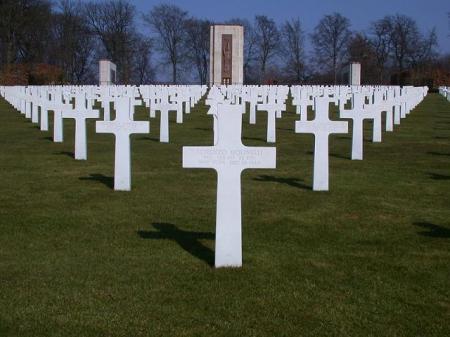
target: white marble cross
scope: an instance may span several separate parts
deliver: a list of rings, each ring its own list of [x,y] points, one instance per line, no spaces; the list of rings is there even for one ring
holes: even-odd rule
[[[176,119],[176,123],[178,124],[182,124],[183,122],[183,102],[180,95],[175,94],[177,93],[171,93],[173,94],[169,94],[168,100],[169,98],[169,104],[171,104],[176,109],[172,109],[177,112]]]
[[[369,99],[369,103],[366,107],[370,109],[372,109],[373,117],[373,124],[372,141],[375,142],[381,142],[382,140],[382,112],[384,111],[383,106],[384,104],[382,96],[380,100],[378,102],[377,100],[375,92]]]
[[[258,104],[257,107],[258,111],[266,111],[267,113],[267,142],[270,143],[275,143],[276,141],[276,116],[279,105],[275,103],[264,103],[262,104]]]
[[[400,125],[401,121],[401,108],[402,106],[400,102],[400,92],[401,88],[399,87],[395,87],[394,90],[395,95],[394,102],[395,102],[394,109],[394,124],[396,125]]]
[[[80,160],[87,160],[87,140],[86,123],[86,119],[91,118],[99,118],[99,111],[86,106],[86,99],[84,93],[77,93],[75,100],[75,108],[73,109],[64,110],[62,114],[63,118],[71,118],[75,119],[75,159]]]
[[[115,136],[115,162],[114,185],[114,190],[127,191],[131,191],[131,164],[130,141],[130,135],[138,133],[149,133],[149,121],[133,121],[131,117],[134,113],[130,110],[135,108],[134,107],[131,102],[131,98],[127,97],[124,97],[116,99],[115,104],[116,117],[114,121],[96,121],[96,133],[113,133]]]
[[[330,99],[327,97],[315,97],[315,119],[311,121],[296,121],[295,130],[296,133],[311,133],[315,136],[314,159],[313,190],[318,191],[329,191],[329,135],[336,133],[348,133],[348,122],[340,121],[333,121],[329,119],[329,105]]]
[[[41,101],[40,106],[41,106],[40,115],[40,130],[43,131],[48,131],[48,119],[49,107],[49,103],[48,92],[45,92],[45,95],[41,97]]]
[[[344,110],[340,111],[340,118],[348,119],[352,119],[352,126],[353,130],[352,135],[352,149],[351,160],[363,160],[363,121],[366,119],[374,119],[375,115],[373,109],[369,109],[365,107],[365,98],[364,94],[360,93],[354,93],[352,101],[352,109],[348,110]]]
[[[252,147],[243,146],[241,139],[242,125],[242,107],[238,105],[231,105],[227,103],[218,105],[217,118],[217,131],[218,135],[217,142],[214,146],[204,147],[183,147],[183,168],[211,168],[216,170],[218,179],[217,186],[216,233],[215,267],[242,267],[241,220],[241,171],[250,168],[276,168],[276,148]]]
[[[162,101],[155,106],[155,110],[159,110],[160,112],[160,142],[168,143],[169,141],[169,111],[177,111],[177,117],[178,119],[178,115],[177,104],[167,102],[167,100],[164,102]]]
[[[70,103],[63,103],[63,95],[62,91],[57,91],[54,96],[54,103],[52,107],[54,114],[53,113],[54,118],[53,125],[53,142],[63,142],[63,111],[72,107]]]
[[[29,119],[32,117],[32,98],[30,94],[28,93],[25,109],[25,116],[28,120]]]
[[[110,103],[114,101],[114,97],[110,95],[110,91],[108,86],[104,86],[100,87],[100,97],[96,99],[101,103],[104,112],[103,115],[103,120],[106,121],[110,121],[111,119],[110,114]]]
[[[387,132],[391,132],[394,131],[393,114],[393,105],[394,107],[393,98],[393,91],[389,89],[385,92],[386,98],[384,102],[384,107],[386,111],[385,127]]]
[[[31,117],[32,123],[37,124],[39,121],[39,103],[40,99],[39,95],[38,90],[36,87],[32,93],[32,104]]]
[[[39,101],[40,99],[37,88],[34,88],[33,92],[32,90],[32,96],[31,119],[32,123],[37,124],[39,121]]]

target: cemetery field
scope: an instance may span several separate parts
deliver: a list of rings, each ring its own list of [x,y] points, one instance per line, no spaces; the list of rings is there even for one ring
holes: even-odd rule
[[[184,118],[184,124],[175,124],[175,113],[170,116],[170,144],[159,144],[159,118],[151,119],[150,135],[132,135],[132,192],[113,192],[114,135],[95,134],[95,121],[88,121],[88,161],[74,161],[74,122],[66,119],[64,123],[64,143],[52,143],[52,132],[42,132],[1,99],[0,108],[0,336],[277,336],[450,336],[450,104],[438,94],[431,94],[391,133],[383,132],[383,143],[371,143],[371,123],[365,122],[364,161],[350,161],[351,134],[330,136],[330,192],[312,192],[313,136],[294,134],[294,121],[298,119],[292,106],[277,123],[277,169],[244,171],[242,178],[243,264],[242,269],[214,269],[216,174],[212,169],[182,169],[182,145],[212,145],[212,120],[203,101]],[[256,125],[248,125],[248,114],[243,116],[243,144],[266,147],[266,113],[258,112]],[[146,120],[147,115],[141,107],[137,114],[138,120]]]

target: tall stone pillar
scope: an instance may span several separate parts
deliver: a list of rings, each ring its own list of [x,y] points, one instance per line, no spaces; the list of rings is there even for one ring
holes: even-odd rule
[[[108,60],[104,59],[103,59],[99,61],[99,84],[102,85],[107,85],[116,84],[117,78],[116,80],[116,75],[117,69],[116,64],[115,64]]]

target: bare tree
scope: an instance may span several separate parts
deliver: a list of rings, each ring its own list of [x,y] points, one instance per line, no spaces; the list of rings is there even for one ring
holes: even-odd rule
[[[146,84],[150,83],[153,79],[154,75],[154,71],[151,65],[151,51],[152,43],[150,39],[145,38],[139,34],[136,34],[135,39],[133,42],[134,49],[133,58],[133,74],[132,78],[134,83],[139,84]]]
[[[134,51],[133,39],[136,33],[134,20],[135,10],[134,6],[123,0],[110,0],[100,2],[92,1],[87,4],[85,14],[92,31],[101,41],[106,53],[106,56],[118,65],[119,77],[122,83],[130,83],[132,76],[132,55]]]
[[[438,46],[436,30],[434,27],[425,38],[421,33],[419,38],[413,41],[412,45],[410,58],[411,66],[415,67],[421,64],[427,63],[437,58],[438,54],[436,50],[437,46]]]
[[[402,15],[396,14],[398,15],[387,17],[386,20],[389,20],[391,24],[390,38],[392,55],[398,71],[401,72],[408,66],[408,62],[415,42],[420,39],[419,31],[416,22],[412,18]]]
[[[187,12],[174,5],[161,4],[155,7],[147,14],[143,16],[144,21],[157,35],[156,43],[159,49],[168,60],[170,65],[172,66],[172,81],[175,85],[178,79],[177,74],[178,69],[184,60],[183,46],[183,42],[185,38],[185,22],[187,18]]]
[[[226,23],[230,24],[234,24],[243,26],[244,32],[244,64],[243,68],[244,72],[244,81],[247,83],[253,83],[257,81],[255,74],[255,61],[257,60],[256,49],[256,35],[255,30],[253,26],[247,19],[233,18]]]
[[[21,62],[42,62],[46,61],[48,48],[51,42],[51,14],[51,2],[47,0],[4,0],[0,2],[0,11],[1,15],[0,22],[0,37],[2,48],[0,51],[2,61],[7,64]]]
[[[361,78],[365,84],[381,84],[379,80],[379,74],[377,68],[377,61],[376,52],[374,47],[371,43],[368,37],[363,33],[355,33],[350,39],[348,46],[348,62],[357,62],[361,64]]]
[[[376,70],[377,68],[379,82],[380,84],[385,82],[385,78],[387,63],[389,59],[390,50],[391,46],[391,32],[392,28],[390,18],[383,18],[371,24],[370,31],[371,36],[370,41],[374,51],[376,59]]]
[[[202,85],[207,83],[209,55],[210,33],[210,28],[211,22],[206,20],[202,20],[191,18],[185,22],[186,36],[186,44],[185,48],[189,59],[196,68],[199,80]]]
[[[300,21],[298,18],[291,21],[286,21],[283,25],[281,30],[283,39],[283,44],[282,53],[286,61],[286,71],[289,77],[292,77],[296,83],[301,82],[303,78],[304,66],[304,33],[301,27]]]
[[[344,59],[350,37],[351,37],[350,24],[349,20],[338,13],[324,16],[315,28],[311,38],[314,48],[317,63],[322,67],[324,67],[330,70],[334,78],[334,83],[337,83],[338,72]]]
[[[92,60],[93,41],[93,37],[89,30],[86,19],[83,15],[81,4],[68,0],[61,0],[59,4],[59,12],[54,14],[53,31],[53,51],[51,55],[52,61],[64,71],[66,81],[73,84],[81,84],[86,82],[90,76],[90,67]]]
[[[274,57],[278,50],[280,34],[276,25],[274,21],[266,16],[256,16],[255,20],[256,48],[258,57],[260,64],[260,76],[261,80],[265,80],[266,70],[269,61]]]

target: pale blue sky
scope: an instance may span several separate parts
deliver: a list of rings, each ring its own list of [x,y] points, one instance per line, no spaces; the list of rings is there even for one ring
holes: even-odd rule
[[[289,18],[296,17],[300,18],[307,33],[310,33],[323,15],[337,11],[350,19],[354,30],[365,30],[371,22],[386,15],[399,13],[410,16],[417,21],[422,31],[427,32],[436,26],[441,51],[450,53],[450,25],[448,15],[450,11],[450,0],[377,0],[373,1],[363,0],[319,0],[313,1],[289,0],[179,0],[165,1],[143,0],[128,0],[134,4],[139,12],[147,12],[155,5],[161,3],[169,3],[174,4],[188,11],[191,15],[201,18],[206,18],[215,22],[221,22],[234,17],[246,18],[252,20],[255,15],[267,15],[279,23]]]

